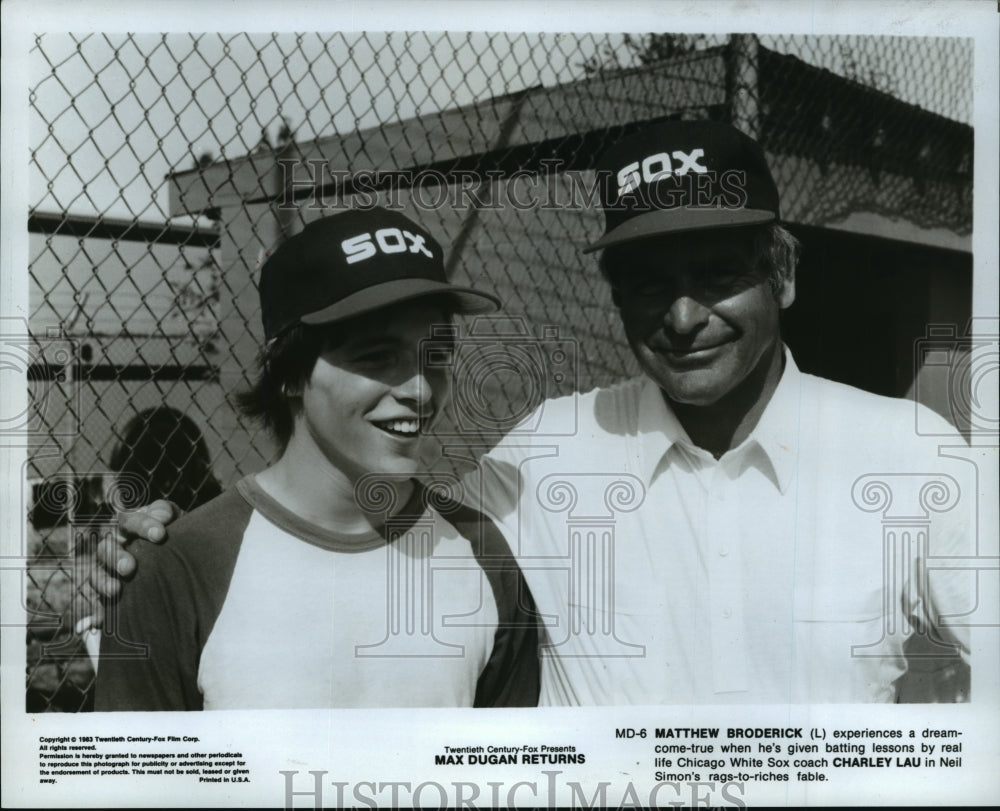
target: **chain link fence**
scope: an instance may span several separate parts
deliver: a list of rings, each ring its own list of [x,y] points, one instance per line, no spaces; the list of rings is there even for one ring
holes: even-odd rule
[[[602,231],[602,218],[595,206],[593,161],[610,142],[647,122],[673,117],[729,120],[762,140],[774,168],[787,221],[812,228],[839,227],[859,212],[961,240],[972,232],[972,53],[969,41],[872,37],[373,33],[369,34],[39,35],[33,48],[30,99],[30,317],[4,326],[7,347],[23,344],[18,363],[29,372],[30,410],[8,422],[31,442],[24,483],[29,712],[78,711],[92,707],[93,668],[73,628],[88,610],[78,598],[81,554],[110,529],[114,509],[166,495],[190,507],[266,463],[274,449],[233,410],[233,395],[251,379],[261,334],[255,281],[258,264],[280,241],[312,219],[359,202],[401,206],[440,238],[452,277],[496,293],[505,303],[504,321],[461,325],[481,345],[519,353],[520,361],[496,365],[458,388],[450,423],[455,438],[481,449],[546,396],[603,385],[638,371],[597,267],[578,251]]]

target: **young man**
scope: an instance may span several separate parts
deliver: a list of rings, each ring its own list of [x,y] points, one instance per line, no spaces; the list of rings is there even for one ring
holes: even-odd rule
[[[96,693],[97,710],[160,710],[420,706],[520,706],[536,704],[538,689],[537,633],[530,595],[501,535],[484,516],[444,496],[424,472],[421,454],[428,422],[441,412],[451,385],[445,368],[423,369],[420,342],[455,313],[485,312],[497,306],[492,297],[446,283],[441,248],[428,233],[399,213],[378,209],[347,212],[316,221],[278,248],[262,269],[260,292],[266,342],[255,387],[242,397],[242,407],[273,433],[283,450],[277,462],[172,525],[170,544],[141,550],[138,578],[120,602],[118,635],[103,637]]]
[[[665,122],[626,137],[603,156],[597,170],[611,181],[602,191],[607,233],[587,251],[604,249],[601,261],[628,338],[645,376],[615,386],[544,403],[545,418],[579,426],[573,437],[529,439],[514,432],[482,459],[482,505],[500,524],[526,572],[541,615],[547,617],[541,704],[848,703],[895,700],[909,645],[918,640],[926,656],[945,662],[968,661],[969,642],[962,616],[974,609],[975,574],[948,567],[972,552],[974,489],[962,475],[969,465],[938,453],[938,445],[965,445],[944,422],[924,409],[919,422],[935,427],[929,439],[915,435],[915,403],[881,397],[800,372],[780,337],[779,312],[793,303],[798,244],[779,223],[779,195],[760,146],[730,126],[711,122]],[[147,515],[130,520],[127,530],[162,539],[162,526]],[[129,557],[106,545],[104,557],[129,572]],[[593,532],[579,530],[593,517]]]

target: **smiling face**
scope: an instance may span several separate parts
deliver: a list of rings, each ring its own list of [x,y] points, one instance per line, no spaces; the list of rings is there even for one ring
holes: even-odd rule
[[[738,393],[744,383],[769,372],[780,359],[779,311],[794,301],[794,277],[782,280],[773,290],[768,269],[755,264],[754,236],[747,228],[696,232],[639,241],[610,250],[604,264],[613,282],[627,339],[642,368],[661,388],[671,402],[695,406],[717,406]]]
[[[420,341],[428,337],[433,324],[448,324],[452,316],[440,300],[428,299],[387,308],[354,320],[341,331],[344,339],[324,349],[302,391],[300,411],[296,417],[293,442],[306,441],[318,448],[331,466],[352,482],[369,473],[410,476],[419,469],[424,424],[440,413],[450,393],[450,371],[439,367],[420,369]]]

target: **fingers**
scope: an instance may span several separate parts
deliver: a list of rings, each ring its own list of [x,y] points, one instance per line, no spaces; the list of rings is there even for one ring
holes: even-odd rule
[[[106,576],[111,577],[129,577],[135,572],[136,564],[134,556],[122,546],[123,540],[117,537],[108,537],[101,540],[97,548],[97,559],[98,565],[95,569]],[[105,593],[101,588],[97,589],[105,596],[115,596]]]
[[[158,500],[137,510],[118,513],[118,532],[100,539],[95,551],[88,552],[87,560],[80,560],[86,574],[80,579],[84,584],[80,597],[92,596],[109,599],[117,598],[123,589],[122,578],[128,578],[136,571],[137,563],[135,558],[124,546],[136,538],[157,542],[162,542],[166,537],[165,525],[181,515],[181,510],[168,500]],[[99,599],[86,599],[74,616],[82,617],[74,626],[77,633],[83,633],[92,628],[100,627],[104,621],[104,609]]]
[[[159,499],[135,511],[118,513],[119,530],[123,534],[126,541],[139,538],[155,542],[162,542],[166,536],[166,525],[181,515],[181,510],[170,501]]]
[[[91,572],[90,583],[93,588],[105,598],[114,598],[118,596],[122,587],[122,583],[117,577],[102,566],[98,566]]]
[[[119,578],[128,577],[133,574],[136,568],[135,558],[121,545],[123,541],[120,537],[110,535],[101,539],[97,546],[93,563],[89,566],[86,579],[87,585],[102,598],[109,599],[119,596],[122,586]],[[94,617],[93,627],[99,626],[103,619],[103,610],[93,610],[93,605],[86,612]],[[99,600],[94,600],[95,607],[100,609]]]
[[[96,546],[87,538],[79,538],[82,542],[78,544],[74,551],[73,566],[73,580],[75,584],[68,615],[64,619],[71,623],[74,634],[85,635],[92,629],[99,629],[105,620],[101,593],[96,587],[95,573],[100,568]]]
[[[104,621],[104,611],[103,607],[99,607],[94,611],[89,614],[89,615],[78,620],[74,628],[75,634],[85,634],[95,630],[99,630]]]
[[[93,578],[89,571],[87,578],[77,591],[74,597],[72,617],[80,617],[74,624],[73,630],[77,634],[83,634],[93,629],[98,629],[103,625],[105,614],[102,602],[93,585]]]

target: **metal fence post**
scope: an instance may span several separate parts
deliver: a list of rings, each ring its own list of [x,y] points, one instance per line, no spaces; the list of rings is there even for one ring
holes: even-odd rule
[[[758,88],[758,61],[759,39],[753,34],[733,34],[730,39],[727,63],[727,98],[732,124],[737,128],[756,139],[760,137],[759,93]]]

